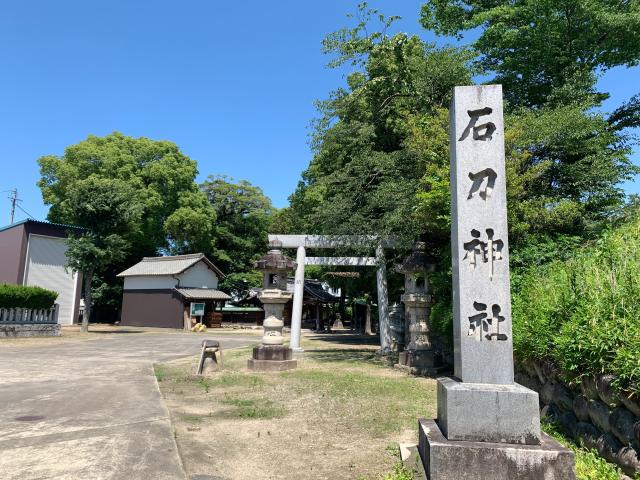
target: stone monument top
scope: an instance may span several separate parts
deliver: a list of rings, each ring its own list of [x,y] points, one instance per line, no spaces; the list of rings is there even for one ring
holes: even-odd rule
[[[451,190],[452,200],[452,256],[453,278],[455,375],[464,382],[491,384],[513,384],[514,378],[511,326],[511,301],[510,294],[504,139],[501,84],[465,87],[455,87],[450,117]]]

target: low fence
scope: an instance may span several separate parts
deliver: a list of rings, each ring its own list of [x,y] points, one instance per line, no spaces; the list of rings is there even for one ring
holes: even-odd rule
[[[4,309],[0,308],[0,324],[11,325],[29,325],[52,324],[57,324],[58,316],[58,310],[57,305],[49,309],[30,309],[18,308]]]

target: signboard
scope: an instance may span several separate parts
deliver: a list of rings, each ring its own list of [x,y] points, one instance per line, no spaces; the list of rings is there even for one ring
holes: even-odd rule
[[[198,303],[192,302],[190,305],[190,316],[193,317],[202,316],[204,315],[205,303]]]

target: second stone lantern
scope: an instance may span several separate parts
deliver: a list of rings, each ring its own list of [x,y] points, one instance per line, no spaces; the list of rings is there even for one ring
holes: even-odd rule
[[[429,319],[433,303],[432,297],[429,293],[429,285],[427,274],[434,271],[435,265],[427,258],[425,242],[416,242],[412,252],[395,270],[405,275],[405,293],[400,297],[405,306],[405,314],[407,338],[405,351],[400,353],[399,360],[399,366],[409,368],[413,374],[432,374],[437,373],[437,368],[440,363],[431,343]]]
[[[255,263],[254,267],[263,273],[263,288],[258,297],[263,305],[265,316],[263,330],[262,344],[253,348],[253,357],[248,362],[249,369],[260,371],[279,371],[297,368],[297,361],[292,358],[292,350],[284,344],[282,332],[284,326],[283,315],[285,304],[291,300],[292,294],[287,291],[287,283],[288,273],[296,268],[296,263],[291,259],[283,254],[281,250],[281,242],[271,242],[269,252]]]

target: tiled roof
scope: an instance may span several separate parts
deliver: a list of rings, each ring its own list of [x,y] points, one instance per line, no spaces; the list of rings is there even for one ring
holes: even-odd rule
[[[221,291],[213,289],[193,288],[175,288],[185,299],[193,299],[216,300],[229,300],[232,298],[225,293]]]
[[[125,270],[117,275],[118,277],[137,276],[150,276],[173,275],[180,274],[200,261],[204,261],[218,276],[224,277],[223,273],[201,253],[194,254],[160,257],[144,257],[142,261]]]
[[[326,290],[325,290],[323,285],[320,281],[312,279],[305,279],[304,286],[304,297],[307,299],[313,299],[318,300],[324,303],[335,303],[339,301],[339,298],[334,296]],[[289,276],[287,286],[287,292],[294,293],[294,279]]]
[[[325,290],[321,282],[313,279],[305,279],[304,286],[304,294],[303,296],[305,301],[317,301],[321,303],[338,303],[340,299]],[[253,304],[260,304],[257,297],[262,290],[261,288],[251,288],[245,298],[233,303],[238,305]],[[288,277],[287,290],[290,294],[294,292],[294,277]]]

